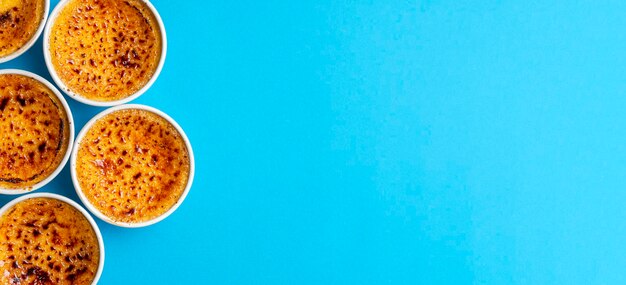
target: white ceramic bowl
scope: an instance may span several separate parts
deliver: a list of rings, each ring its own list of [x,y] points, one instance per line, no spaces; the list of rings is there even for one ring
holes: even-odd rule
[[[50,6],[50,0],[45,0],[43,18],[38,27],[38,28],[32,38],[23,46],[19,49],[12,53],[3,57],[0,57],[0,64],[14,59],[18,57],[30,49],[35,43],[39,38],[41,34],[44,29],[48,15]]]
[[[54,179],[62,170],[66,164],[70,156],[72,147],[74,143],[74,136],[75,134],[73,117],[70,109],[65,99],[55,86],[45,79],[33,73],[26,71],[14,69],[6,69],[4,70],[0,70],[0,74],[16,74],[26,76],[34,79],[40,82],[50,89],[54,93],[61,103],[67,115],[69,132],[68,144],[66,152],[61,162],[53,172],[45,179],[30,187],[19,189],[7,189],[0,187],[0,194],[17,195],[22,194],[36,190],[44,186]]]
[[[136,104],[128,104],[109,108],[98,114],[89,121],[86,124],[79,133],[77,137],[71,154],[70,167],[72,180],[76,191],[80,199],[89,211],[102,220],[110,224],[122,227],[133,228],[145,227],[159,222],[171,215],[183,202],[187,195],[192,185],[195,171],[195,163],[192,148],[189,140],[181,127],[171,117],[159,110],[148,106]],[[94,123],[101,118],[113,112],[126,109],[134,109],[145,110],[157,114],[172,124],[182,137],[184,141],[188,151],[190,163],[188,182],[181,196],[174,206],[162,215],[154,219],[145,222],[135,223],[128,223],[115,221],[102,213],[90,202],[83,192],[78,181],[76,168],[77,164],[77,154],[83,138]]]
[[[97,271],[94,280],[91,284],[97,284],[100,277],[103,271],[105,259],[105,250],[104,245],[103,238],[98,226],[94,220],[85,209],[78,204],[72,200],[63,196],[55,194],[49,193],[35,193],[31,194],[25,195],[11,201],[5,205],[0,209],[0,218],[8,210],[15,205],[25,200],[33,198],[49,198],[58,200],[66,203],[70,205],[79,211],[89,222],[95,233],[98,240],[100,252],[100,257]]]
[[[72,98],[78,101],[92,106],[107,107],[114,106],[127,103],[139,97],[149,89],[157,79],[163,67],[167,52],[167,40],[165,28],[162,20],[156,8],[147,0],[142,0],[154,15],[158,23],[161,32],[162,46],[161,57],[155,72],[147,84],[135,93],[123,99],[112,101],[98,101],[89,99],[79,94],[74,92],[69,88],[65,84],[59,77],[51,61],[50,44],[49,40],[52,28],[59,13],[69,2],[75,0],[61,0],[50,15],[44,31],[43,46],[43,52],[48,71],[56,84],[58,85],[60,89]]]

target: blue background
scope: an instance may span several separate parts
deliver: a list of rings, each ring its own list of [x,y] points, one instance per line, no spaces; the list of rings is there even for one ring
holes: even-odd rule
[[[257,1],[153,0],[167,27],[169,50],[164,70],[151,90],[134,102],[158,107],[176,119],[189,135],[195,150],[197,175],[189,196],[179,210],[163,222],[145,229],[122,229],[100,222],[108,254],[101,284],[626,284],[624,245],[626,206],[626,32],[626,1]],[[43,60],[41,40],[28,53],[0,68],[22,68],[50,78]],[[42,191],[61,193],[76,200],[68,167]],[[68,99],[79,129],[102,108],[90,107]]]

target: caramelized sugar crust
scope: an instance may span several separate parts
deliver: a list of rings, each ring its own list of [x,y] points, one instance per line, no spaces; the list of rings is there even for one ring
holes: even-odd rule
[[[0,57],[6,56],[18,50],[31,40],[36,33],[44,17],[45,4],[44,0],[0,0]]]
[[[83,138],[78,150],[76,170],[79,183],[82,191],[91,203],[102,213],[117,222],[135,223],[149,221],[165,213],[175,205],[181,197],[189,181],[190,161],[189,153],[184,140],[175,127],[162,117],[149,111],[136,109],[126,109],[113,112],[96,121]]]
[[[63,159],[69,144],[69,128],[68,118],[62,104],[52,91],[42,83],[30,77],[14,74],[1,74],[0,79],[0,135],[0,184],[0,188],[11,189],[22,189],[30,187],[40,182],[54,172]]]
[[[162,47],[160,29],[155,16],[142,0],[70,0],[59,14],[54,23],[49,40],[52,63],[59,77],[70,90],[88,99],[99,101],[113,101],[125,98],[135,93],[146,85],[155,73],[160,60]]]
[[[67,203],[52,198],[31,198],[18,203],[6,212],[0,219],[0,284],[91,284],[95,277],[99,265],[100,251],[97,237],[89,221],[77,210]]]

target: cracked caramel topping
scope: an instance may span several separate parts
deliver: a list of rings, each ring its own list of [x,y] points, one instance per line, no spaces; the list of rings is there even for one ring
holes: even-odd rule
[[[93,124],[82,139],[77,153],[76,171],[81,190],[92,204],[102,213],[114,221],[130,223],[146,222],[162,215],[174,206],[182,196],[189,180],[190,164],[189,152],[181,135],[172,124],[160,116],[149,111],[136,109],[125,109],[113,112],[102,117]]]
[[[31,198],[18,203],[7,211],[0,219],[0,284],[91,284],[95,277],[99,266],[100,252],[99,243],[94,230],[88,220],[76,209],[70,205],[57,199],[47,198]]]
[[[54,172],[63,159],[69,144],[69,121],[62,104],[52,91],[42,83],[30,77],[14,74],[0,74],[0,135],[0,184],[0,188],[11,189],[21,189],[30,187],[40,182]]]
[[[54,22],[49,39],[51,57],[54,68],[59,77],[70,90],[86,98],[97,101],[113,101],[125,98],[135,93],[146,85],[155,73],[161,57],[162,46],[160,29],[155,16],[142,0],[70,0],[62,9]]]
[[[45,4],[45,0],[0,0],[0,57],[4,57],[17,51],[30,41],[37,31],[44,17]]]

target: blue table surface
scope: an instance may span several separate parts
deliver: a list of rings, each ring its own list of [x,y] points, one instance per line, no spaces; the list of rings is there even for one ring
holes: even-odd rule
[[[626,283],[624,244],[626,233],[626,135],[621,133],[626,123],[626,1],[436,1],[210,1],[198,0],[178,1],[152,0],[165,22],[170,47],[162,74],[151,89],[135,102],[160,108],[179,122],[190,138],[196,155],[197,176],[187,200],[172,216],[157,225],[140,229],[120,229],[99,221],[106,245],[106,264],[100,284],[621,284]],[[25,69],[51,79],[44,63],[41,40],[25,55],[0,67]],[[57,179],[39,191],[60,193],[77,200],[67,165]],[[89,118],[103,110],[68,99],[79,130]],[[0,197],[1,206],[12,197]]]

